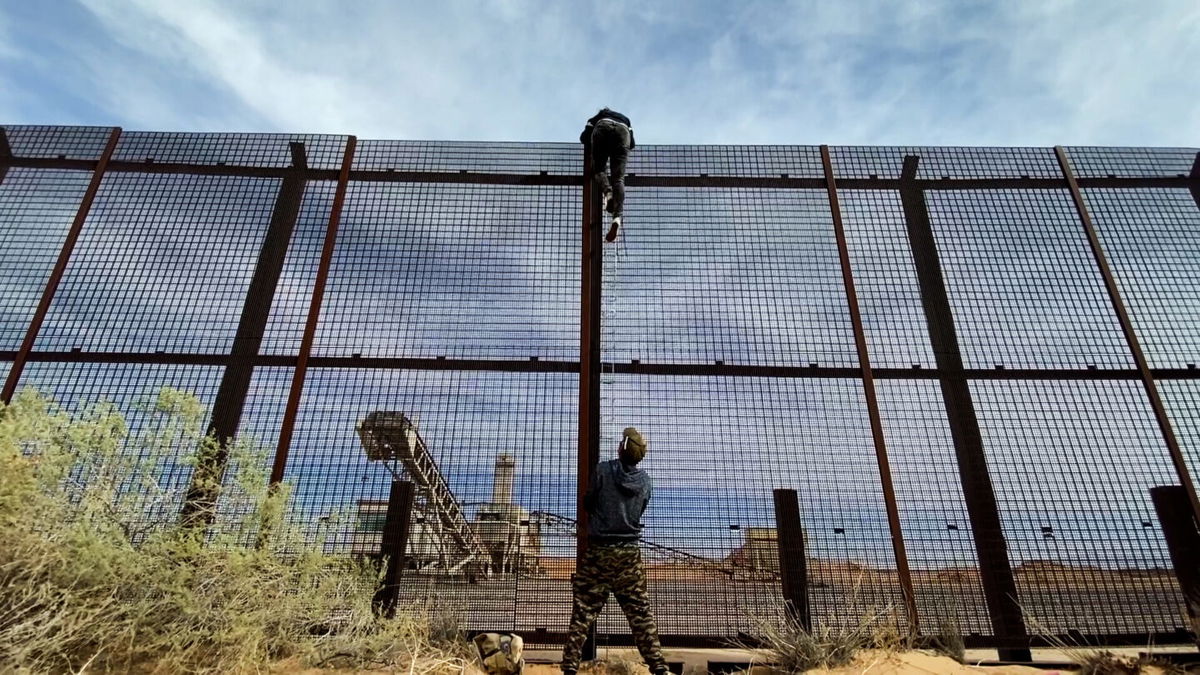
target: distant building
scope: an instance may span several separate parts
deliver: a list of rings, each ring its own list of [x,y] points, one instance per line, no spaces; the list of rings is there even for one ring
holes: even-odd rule
[[[780,570],[778,551],[778,537],[776,528],[760,527],[750,527],[745,530],[745,543],[731,553],[727,559],[731,565],[748,572],[763,572],[777,574]]]
[[[409,569],[435,569],[450,573],[462,572],[507,573],[536,569],[541,547],[539,523],[531,523],[528,511],[513,502],[516,466],[515,457],[501,453],[496,459],[491,502],[479,507],[469,526],[486,551],[489,560],[475,561],[456,543],[455,532],[447,530],[429,505],[438,502],[426,496],[416,501],[407,548]],[[379,553],[388,505],[387,500],[358,500],[354,529],[350,536],[351,552],[357,555],[373,555]],[[429,484],[440,484],[441,480],[425,480]]]
[[[508,573],[535,567],[540,550],[540,527],[535,523],[531,523],[528,511],[512,501],[515,478],[515,459],[509,454],[499,454],[496,459],[493,484],[492,501],[477,511],[474,527],[491,554],[492,569],[497,572]]]

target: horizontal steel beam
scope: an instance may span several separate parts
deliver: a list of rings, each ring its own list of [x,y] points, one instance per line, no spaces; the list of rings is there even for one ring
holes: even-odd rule
[[[254,356],[238,357],[227,354],[212,354],[165,352],[95,352],[94,351],[34,351],[29,354],[28,362],[55,363],[142,364],[192,365],[210,366],[227,366],[234,363],[242,363],[258,366],[286,366],[294,364],[295,356]],[[11,360],[15,352],[0,352],[0,360]]]
[[[495,371],[504,372],[559,373],[578,373],[579,365],[578,361],[559,361],[534,359],[524,360],[508,360],[429,358],[373,357],[312,357],[309,362],[312,368],[364,368],[387,369],[440,370]]]
[[[437,183],[466,184],[517,185],[552,186],[582,186],[582,179],[576,175],[552,175],[547,173],[533,174],[486,173],[462,171],[454,172],[426,172],[357,170],[350,173],[351,182]]]
[[[311,368],[342,368],[481,371],[547,373],[578,373],[578,361],[543,360],[532,356],[529,360],[339,356],[317,356],[309,358]],[[257,367],[293,367],[298,359],[291,355],[244,355],[161,352],[136,352],[34,351],[28,356],[31,362],[162,364],[211,366],[247,365]],[[760,366],[717,363],[699,364],[612,363],[604,362],[602,372],[629,375],[674,375],[683,376],[804,378],[825,379],[862,378],[862,371],[856,367],[789,366]],[[963,369],[965,379],[980,380],[1138,380],[1140,371],[1133,369]],[[876,379],[910,380],[933,380],[944,376],[935,368],[872,368]],[[1155,378],[1169,380],[1200,379],[1200,368],[1165,368],[1151,370]],[[13,361],[16,351],[0,351],[0,361]]]
[[[527,174],[450,171],[351,170],[350,182],[435,183],[513,185],[580,186],[583,180],[579,175]],[[119,173],[172,174],[282,178],[292,176],[311,181],[336,181],[339,171],[332,169],[303,169],[219,164],[215,165],[148,161],[139,162],[123,160],[111,162],[106,171]],[[652,176],[629,174],[626,179],[626,186],[648,188],[711,188],[796,189],[825,190],[824,177],[750,177],[698,175],[692,176]],[[1067,189],[1065,178],[1019,178],[954,178],[920,179],[906,183],[923,190],[992,190]],[[1165,188],[1200,190],[1200,176],[1124,177],[1081,178],[1077,181],[1080,188],[1110,188],[1114,189]],[[0,157],[0,169],[23,168],[92,171],[97,163],[91,160],[44,158]],[[900,178],[839,178],[839,188],[843,190],[900,190]]]

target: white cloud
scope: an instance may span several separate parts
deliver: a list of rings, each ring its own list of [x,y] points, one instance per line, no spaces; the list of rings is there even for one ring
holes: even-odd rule
[[[17,57],[20,52],[13,45],[12,35],[13,31],[12,25],[13,23],[12,18],[0,7],[0,59],[7,59]]]
[[[1028,121],[1073,142],[1088,144],[1137,144],[1142,143],[1193,144],[1200,133],[1200,77],[1190,64],[1200,60],[1200,4],[1176,3],[1149,11],[1138,5],[1124,3],[1095,6],[1060,2],[1043,5],[1020,5],[1014,20],[1014,43],[1007,68],[1011,81],[1024,72],[1045,96],[1064,110],[1060,125],[1051,126],[1053,120],[1039,119],[1038,110],[1028,110]]]
[[[0,64],[4,64],[0,69],[0,119],[7,120],[18,119],[17,110],[18,90],[12,78],[10,63],[19,61],[20,52],[14,45],[12,38],[13,31],[11,18],[2,6],[0,6]]]
[[[208,3],[156,3],[139,1],[127,6],[85,0],[86,4],[106,26],[115,40],[124,46],[168,62],[174,67],[197,74],[228,92],[237,103],[255,112],[277,129],[310,127],[314,119],[329,127],[345,127],[345,118],[341,113],[347,92],[337,78],[287,67],[278,62],[257,31],[234,16]],[[146,88],[120,87],[134,109],[142,110],[149,99],[168,92],[147,92]]]
[[[1189,64],[1200,59],[1200,7],[1187,0],[1165,1],[1152,12],[1121,2],[1064,2],[979,5],[945,2],[881,5],[754,2],[732,5],[614,2],[595,7],[555,3],[451,3],[397,7],[391,3],[369,2],[339,7],[303,0],[287,4],[286,14],[273,4],[211,0],[178,4],[137,0],[123,4],[82,0],[106,35],[80,42],[65,70],[87,70],[69,81],[70,86],[89,87],[109,113],[142,127],[356,133],[362,137],[512,140],[572,140],[582,118],[605,103],[631,113],[644,143],[1079,144],[1189,144],[1200,134],[1200,81]]]

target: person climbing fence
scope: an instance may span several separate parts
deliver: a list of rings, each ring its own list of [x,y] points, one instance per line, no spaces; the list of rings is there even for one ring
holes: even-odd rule
[[[602,190],[605,210],[613,216],[609,231],[606,236],[606,241],[615,242],[622,221],[625,191],[624,178],[629,153],[635,148],[635,139],[629,117],[605,107],[589,119],[580,137],[580,141],[591,154],[593,179]]]

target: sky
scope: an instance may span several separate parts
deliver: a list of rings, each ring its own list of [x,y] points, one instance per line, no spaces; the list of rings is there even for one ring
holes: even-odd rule
[[[354,133],[362,138],[463,140],[574,141],[586,118],[604,104],[629,114],[643,144],[743,144],[1100,145],[1195,146],[1200,128],[1200,4],[1193,0],[945,2],[520,2],[399,2],[72,0],[41,2],[0,0],[0,124],[116,125],[139,130]]]

